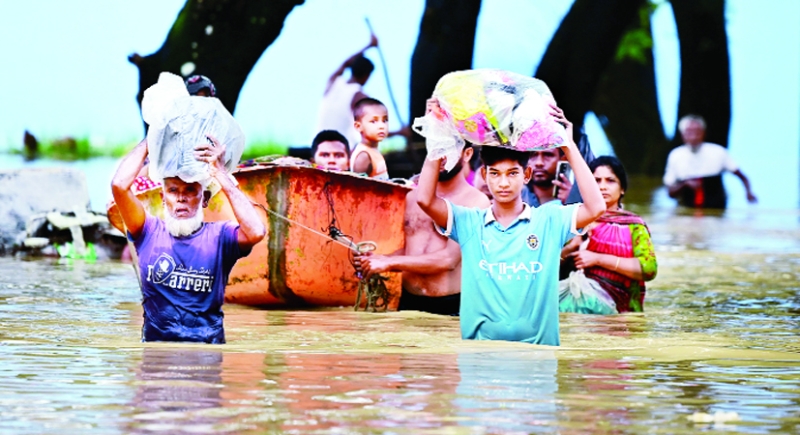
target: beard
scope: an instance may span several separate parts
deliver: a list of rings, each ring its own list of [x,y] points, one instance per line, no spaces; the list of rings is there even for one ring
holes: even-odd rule
[[[528,185],[531,185],[543,188],[549,188],[553,186],[553,179],[547,179],[543,180],[531,180]]]
[[[463,167],[463,161],[459,160],[455,167],[454,167],[449,171],[439,171],[439,177],[438,181],[441,182],[451,181],[454,177],[460,173]]]
[[[174,237],[184,237],[192,234],[202,226],[204,217],[202,207],[198,207],[196,214],[192,217],[182,219],[174,217],[167,210],[165,214],[164,221],[167,231]]]

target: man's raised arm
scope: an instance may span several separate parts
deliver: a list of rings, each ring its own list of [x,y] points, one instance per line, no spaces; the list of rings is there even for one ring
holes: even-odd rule
[[[417,188],[417,202],[420,207],[433,221],[437,225],[441,228],[446,228],[448,221],[448,209],[446,201],[436,195],[436,186],[438,181],[440,164],[441,159],[433,160],[426,159],[420,175]]]
[[[144,225],[146,217],[145,211],[143,206],[136,197],[131,188],[138,174],[142,168],[148,152],[146,139],[144,139],[122,160],[112,180],[112,195],[128,232],[135,238],[140,235]]]
[[[221,158],[224,154],[225,146],[220,144],[215,138],[208,135],[213,144],[202,144],[195,148],[195,155],[198,160],[205,161],[210,164],[210,174],[219,182],[222,191],[229,200],[234,214],[239,224],[238,239],[240,248],[247,251],[264,238],[266,233],[265,227],[254,208],[250,200],[241,192],[228,175]]]
[[[362,49],[349,57],[335,70],[329,78],[326,87],[324,94],[327,94],[336,78],[342,75],[345,71],[353,62],[356,58],[362,55],[368,49],[372,47],[378,47],[378,42],[377,38],[374,34],[370,34],[370,41],[367,46]]]

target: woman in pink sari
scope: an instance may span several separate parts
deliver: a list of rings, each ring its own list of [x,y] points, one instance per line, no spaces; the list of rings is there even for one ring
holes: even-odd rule
[[[606,203],[607,211],[590,227],[587,235],[575,238],[562,249],[562,259],[565,263],[574,262],[574,267],[585,275],[584,287],[592,286],[587,296],[614,304],[617,312],[643,312],[645,293],[645,282],[653,279],[657,272],[657,263],[649,231],[644,221],[638,215],[621,209],[621,201],[627,187],[627,177],[621,162],[613,156],[600,156],[589,164]],[[613,306],[608,307],[610,311],[595,308],[597,303],[583,303],[587,300],[573,290],[572,297],[563,291],[559,309],[563,312],[577,312],[602,314],[613,313]],[[568,280],[575,278],[572,274]]]

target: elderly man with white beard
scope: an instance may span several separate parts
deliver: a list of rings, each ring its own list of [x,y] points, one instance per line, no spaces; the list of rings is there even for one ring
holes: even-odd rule
[[[251,203],[226,172],[222,159],[226,147],[209,135],[210,143],[199,144],[194,151],[194,158],[208,164],[210,178],[216,180],[229,201],[238,223],[232,221],[203,223],[203,208],[207,206],[210,195],[199,182],[188,183],[177,177],[164,178],[162,189],[165,220],[148,215],[131,188],[148,155],[147,142],[143,140],[123,159],[112,181],[112,193],[127,230],[127,236],[136,246],[143,297],[144,320],[142,330],[142,341],[183,341],[221,344],[225,342],[222,307],[225,287],[230,271],[237,260],[249,254],[252,247],[264,238],[266,230]]]

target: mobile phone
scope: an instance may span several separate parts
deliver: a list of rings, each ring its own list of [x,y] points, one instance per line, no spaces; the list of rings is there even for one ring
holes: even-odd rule
[[[562,173],[567,179],[570,179],[572,170],[570,165],[568,161],[559,161],[557,164],[555,179],[560,181]],[[559,190],[558,186],[554,186],[553,195],[555,198],[558,194],[558,190]]]

